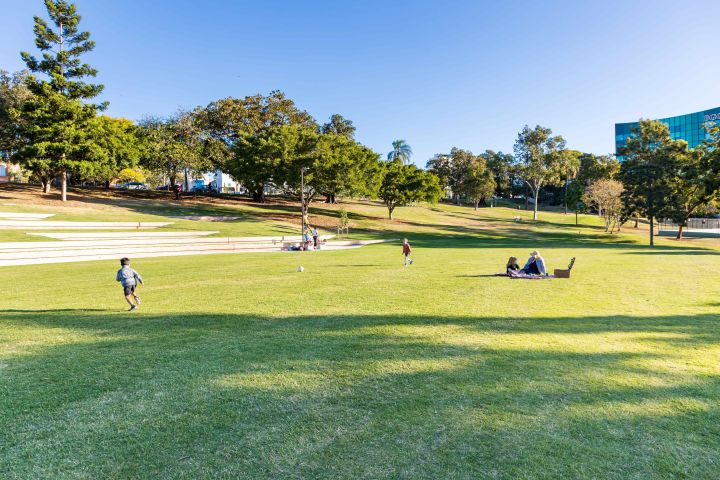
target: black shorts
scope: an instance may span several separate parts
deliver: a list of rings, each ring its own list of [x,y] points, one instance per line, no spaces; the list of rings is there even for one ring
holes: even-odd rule
[[[124,295],[126,296],[130,295],[134,295],[135,290],[136,286],[134,285],[130,285],[132,286],[127,286],[123,287],[124,291]]]

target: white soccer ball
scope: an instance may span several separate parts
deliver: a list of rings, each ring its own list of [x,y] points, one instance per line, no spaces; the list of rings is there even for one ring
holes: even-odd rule
[[[304,271],[304,267],[303,266],[299,266],[298,268],[298,272],[302,272]]]

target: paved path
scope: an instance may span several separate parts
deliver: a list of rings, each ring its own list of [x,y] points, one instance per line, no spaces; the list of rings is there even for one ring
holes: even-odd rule
[[[125,256],[132,258],[142,258],[237,253],[280,252],[288,242],[300,242],[300,237],[287,237],[177,238],[167,238],[157,239],[139,238],[127,240],[110,239],[104,240],[80,240],[49,242],[16,242],[0,243],[0,267],[5,266],[58,263],[118,259]],[[371,244],[384,242],[382,240],[364,241],[342,240],[327,240],[320,251],[356,248]],[[311,254],[314,252],[303,252],[303,254]]]

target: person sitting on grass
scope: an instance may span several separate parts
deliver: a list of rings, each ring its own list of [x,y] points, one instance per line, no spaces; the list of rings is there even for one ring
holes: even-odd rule
[[[127,257],[120,259],[121,269],[117,271],[116,281],[121,282],[121,286],[123,287],[125,299],[130,306],[129,312],[136,310],[141,303],[139,296],[135,294],[137,283],[144,284],[142,277],[134,269],[130,267],[130,261]]]
[[[547,275],[545,266],[544,261],[540,254],[536,249],[530,255],[528,260],[522,270],[525,274],[532,275]]]
[[[513,276],[517,274],[521,271],[519,266],[517,262],[517,258],[513,256],[511,256],[508,261],[507,263],[506,270],[506,274],[510,276]]]

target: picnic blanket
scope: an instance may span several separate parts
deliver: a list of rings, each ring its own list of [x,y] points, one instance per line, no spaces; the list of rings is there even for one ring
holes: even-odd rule
[[[556,275],[557,274],[561,276],[551,275],[547,275],[527,274],[521,270],[517,272],[511,273],[500,273],[494,275],[496,276],[502,276],[511,278],[516,279],[522,279],[537,280],[541,279],[564,278],[569,278],[569,273],[572,269],[575,263],[576,258],[574,256],[570,262],[567,270],[555,270]]]
[[[514,279],[524,279],[535,280],[544,279],[557,278],[553,275],[536,275],[526,274],[522,272],[516,274],[498,273],[494,276],[499,276],[508,277]]]

